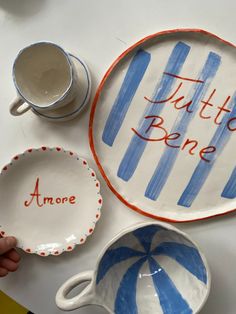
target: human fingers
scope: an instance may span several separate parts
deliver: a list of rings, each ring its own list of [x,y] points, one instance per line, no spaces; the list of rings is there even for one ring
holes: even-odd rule
[[[17,270],[19,266],[19,263],[14,262],[11,260],[5,257],[0,257],[0,268],[6,269],[8,271],[13,272]]]
[[[0,238],[0,255],[2,255],[10,250],[16,246],[16,239],[13,237],[8,237],[4,238]]]
[[[8,274],[8,270],[4,268],[0,267],[0,277],[3,277],[7,275]]]
[[[18,263],[19,262],[21,258],[19,254],[15,249],[11,249],[10,251],[4,254],[4,256],[8,258],[14,262]]]

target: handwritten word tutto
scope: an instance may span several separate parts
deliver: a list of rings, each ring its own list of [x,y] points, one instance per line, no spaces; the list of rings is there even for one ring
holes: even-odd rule
[[[38,207],[43,207],[43,206],[48,204],[50,205],[63,204],[67,203],[71,204],[75,204],[76,202],[76,198],[75,196],[63,197],[56,197],[48,196],[42,197],[40,193],[39,192],[39,178],[37,178],[35,186],[33,193],[30,193],[31,198],[29,201],[25,201],[24,204],[27,208],[28,207],[33,203],[34,199]]]
[[[140,132],[132,127],[131,130],[140,138],[145,141],[154,142],[162,141],[169,147],[176,149],[187,150],[190,155],[195,155],[196,150],[198,149],[199,157],[206,162],[211,162],[211,159],[206,156],[213,153],[217,150],[215,146],[208,146],[199,149],[199,142],[195,139],[187,138],[184,142],[185,132],[183,134],[176,132],[168,132],[164,126],[164,118],[158,115],[148,115],[144,117],[150,123],[144,131]],[[198,100],[199,104],[199,110],[198,115],[201,119],[206,120],[213,119],[214,125],[220,126],[223,122],[226,129],[232,132],[236,131],[236,116],[234,116],[232,110],[227,106],[232,96],[227,96],[222,105],[216,106],[212,105],[212,100],[216,92],[216,89],[214,89],[206,99]],[[183,110],[185,111],[181,121],[186,119],[189,121],[189,115],[194,114],[194,109],[197,103],[193,102],[197,100],[192,99],[185,101],[185,96],[180,94],[179,93],[186,80],[192,84],[204,84],[204,81],[176,75],[168,72],[164,72],[164,75],[175,77],[177,80],[181,80],[177,87],[171,95],[159,100],[152,100],[147,97],[144,97],[150,104],[159,106],[167,104],[173,105],[176,110]],[[150,137],[151,132],[154,128],[159,136]],[[213,114],[213,107],[217,111]],[[177,128],[177,131],[182,128]]]
[[[164,120],[161,116],[157,116],[153,115],[154,116],[146,116],[145,119],[151,119],[150,124],[146,130],[145,133],[149,132],[151,128],[159,129],[162,133],[160,137],[156,138],[152,138],[146,137],[142,135],[136,130],[132,127],[132,131],[143,140],[153,142],[164,141],[164,143],[168,146],[172,148],[181,148],[181,150],[185,150],[188,146],[189,150],[190,151],[188,151],[190,155],[194,155],[195,153],[195,149],[196,149],[198,145],[198,141],[196,140],[191,139],[187,138],[185,142],[180,146],[181,145],[175,145],[178,144],[173,142],[181,138],[181,134],[177,132],[169,134],[163,125],[164,121]],[[205,154],[210,154],[215,152],[217,147],[213,146],[203,147],[199,152],[199,155],[201,159],[207,162],[210,162],[210,160],[206,158]]]
[[[230,114],[231,110],[226,107],[228,103],[232,96],[227,96],[225,100],[222,105],[216,106],[212,103],[212,99],[216,92],[216,89],[214,89],[206,100],[200,100],[200,109],[198,114],[200,118],[206,120],[213,119],[214,124],[219,125],[222,123],[222,114]],[[176,110],[180,110],[183,109],[190,114],[194,112],[191,109],[193,101],[191,100],[181,104],[182,101],[184,101],[185,96],[181,95],[182,96],[177,96],[177,95],[183,86],[184,82],[180,82],[176,89],[168,98],[156,101],[154,101],[145,96],[144,98],[152,104],[156,104],[159,105],[164,104],[168,102],[173,105]],[[196,84],[203,84],[204,82],[200,80],[196,80],[189,78],[182,77],[169,73],[164,72],[165,75],[173,76],[178,79],[185,81],[189,81]],[[231,131],[236,131],[236,117],[231,117],[226,123],[227,128]],[[213,108],[216,109],[216,113],[212,114]]]

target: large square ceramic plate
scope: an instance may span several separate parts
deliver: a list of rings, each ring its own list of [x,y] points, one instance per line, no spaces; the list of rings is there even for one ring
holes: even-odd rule
[[[96,222],[100,217],[100,211],[102,204],[102,199],[100,193],[100,185],[93,170],[88,165],[87,161],[72,152],[64,150],[60,147],[54,148],[42,147],[38,149],[29,149],[22,154],[15,156],[10,163],[3,168],[0,177],[0,234],[3,236],[12,235],[17,238],[19,247],[30,253],[36,253],[42,256],[53,255],[58,255],[64,251],[72,251],[76,245],[84,243],[88,235],[92,234],[94,230]]]
[[[236,96],[235,92],[236,82],[236,63],[235,46],[203,30],[180,29],[158,33],[143,39],[128,49],[113,63],[99,86],[92,108],[90,119],[90,144],[96,161],[102,174],[112,191],[129,207],[150,217],[173,221],[191,221],[214,216],[233,211],[236,207],[236,147]]]

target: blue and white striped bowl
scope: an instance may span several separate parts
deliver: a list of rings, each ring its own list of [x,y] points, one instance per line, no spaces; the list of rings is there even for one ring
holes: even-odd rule
[[[197,247],[188,236],[169,224],[159,223],[144,223],[131,227],[120,234],[107,245],[98,262],[96,271],[81,273],[71,278],[59,289],[56,299],[57,304],[61,309],[70,310],[89,304],[97,304],[106,308],[110,313],[121,314],[140,314],[144,313],[169,314],[183,314],[198,313],[204,304],[208,296],[210,288],[210,275],[206,260]],[[91,281],[84,291],[72,299],[65,298],[69,290],[76,285],[89,280]]]

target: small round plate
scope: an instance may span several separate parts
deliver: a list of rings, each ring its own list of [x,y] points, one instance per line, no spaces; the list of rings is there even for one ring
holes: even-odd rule
[[[78,92],[75,98],[67,105],[63,107],[56,110],[50,110],[46,112],[33,109],[32,110],[35,114],[45,119],[50,121],[61,122],[70,120],[76,117],[86,106],[89,101],[91,93],[91,79],[89,70],[85,62],[79,58],[71,54],[69,54],[77,72],[79,80]]]
[[[100,211],[102,204],[102,198],[100,194],[100,184],[96,177],[95,173],[88,165],[87,161],[81,158],[75,153],[67,151],[60,147],[52,148],[42,147],[38,149],[29,149],[22,154],[15,156],[8,165],[3,168],[0,177],[0,195],[1,205],[0,234],[4,237],[8,235],[12,235],[16,237],[18,241],[18,247],[29,253],[35,253],[42,256],[53,255],[58,255],[65,251],[70,251],[74,249],[75,245],[84,243],[87,237],[93,233],[97,221],[100,217]]]

